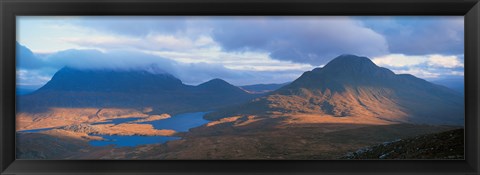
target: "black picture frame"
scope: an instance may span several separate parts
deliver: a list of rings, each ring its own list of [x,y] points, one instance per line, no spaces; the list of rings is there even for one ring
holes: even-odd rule
[[[225,174],[277,174],[281,173],[294,174],[447,174],[479,174],[480,170],[479,119],[479,110],[480,48],[480,4],[478,0],[296,0],[179,0],[44,0],[0,0],[1,29],[0,36],[1,40],[0,78],[0,174],[212,174],[216,173]],[[257,15],[412,15],[465,15],[465,88],[466,124],[465,128],[466,148],[465,160],[351,160],[273,161],[260,160],[252,161],[221,161],[217,160],[209,161],[135,160],[15,160],[15,35],[16,29],[15,18],[18,15],[36,16],[63,15],[211,15],[244,15],[248,16]]]

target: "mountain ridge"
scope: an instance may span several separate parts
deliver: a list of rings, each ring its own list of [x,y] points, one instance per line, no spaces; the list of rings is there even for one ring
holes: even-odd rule
[[[173,90],[186,87],[181,81],[170,74],[154,74],[144,70],[122,70],[100,69],[78,69],[70,67],[64,67],[56,72],[50,81],[40,88],[37,92],[50,91],[93,91],[106,92],[110,91],[123,92],[131,92],[136,90],[140,90],[150,92],[157,90]]]

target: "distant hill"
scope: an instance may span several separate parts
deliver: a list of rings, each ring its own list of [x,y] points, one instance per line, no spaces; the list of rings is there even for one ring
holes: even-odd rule
[[[245,91],[223,80],[216,78],[218,79],[213,79],[197,86],[198,89],[203,90],[216,92],[220,94],[231,94],[229,93],[236,94],[244,94],[245,92]]]
[[[464,79],[462,78],[446,78],[448,79],[443,79],[433,80],[430,82],[440,85],[442,85],[449,88],[461,93],[464,94]]]
[[[155,113],[175,113],[201,111],[207,111],[234,104],[243,103],[257,96],[246,92],[237,87],[219,79],[215,79],[202,84],[198,86],[183,85],[182,81],[167,73],[159,71],[133,70],[86,69],[79,69],[68,67],[64,67],[56,73],[50,81],[38,90],[32,93],[19,98],[18,111],[23,112],[45,110],[51,107],[65,107],[72,108],[91,107],[95,108],[118,107],[138,108],[149,107],[153,107]]]
[[[241,86],[239,87],[245,90],[250,93],[257,94],[267,93],[278,89],[290,83],[291,82],[285,82],[287,83],[275,84],[259,84],[249,85]]]
[[[341,55],[331,61],[322,68],[318,68],[306,72],[293,82],[263,97],[260,97],[242,105],[224,109],[208,114],[206,118],[212,120],[224,117],[242,114],[249,115],[253,114],[262,115],[292,113],[313,113],[331,115],[339,117],[360,116],[370,116],[384,120],[396,122],[463,125],[464,117],[464,102],[461,94],[448,88],[434,84],[408,74],[397,75],[388,69],[376,66],[369,58],[350,55]]]

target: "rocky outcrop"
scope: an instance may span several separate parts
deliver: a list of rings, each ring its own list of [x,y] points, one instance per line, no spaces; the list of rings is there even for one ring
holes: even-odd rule
[[[118,125],[112,124],[99,124],[95,125],[87,124],[79,124],[66,126],[58,128],[60,129],[73,132],[80,133],[99,135],[118,135],[129,136],[133,135],[152,136],[171,136],[177,133],[173,130],[169,130],[165,129],[159,130],[155,129],[152,125],[148,124],[123,123]]]
[[[100,130],[96,127],[92,125],[88,124],[78,124],[76,125],[70,125],[62,127],[59,128],[65,130],[66,130],[74,132],[82,133],[95,134],[99,134],[100,132]]]

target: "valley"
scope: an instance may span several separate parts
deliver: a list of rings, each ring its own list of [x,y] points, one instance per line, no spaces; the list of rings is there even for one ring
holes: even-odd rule
[[[17,112],[17,158],[22,159],[227,159],[290,159],[301,160],[324,159],[346,159],[347,153],[386,142],[423,136],[463,128],[465,115],[463,95],[450,89],[407,74],[396,74],[389,70],[375,65],[369,58],[342,54],[323,67],[307,71],[290,83],[239,87],[220,79],[213,79],[195,86],[185,84],[180,80],[169,74],[154,68],[147,70],[83,70],[66,67],[58,71],[48,83],[37,91],[19,97]],[[452,152],[459,153],[463,147],[456,146]]]

